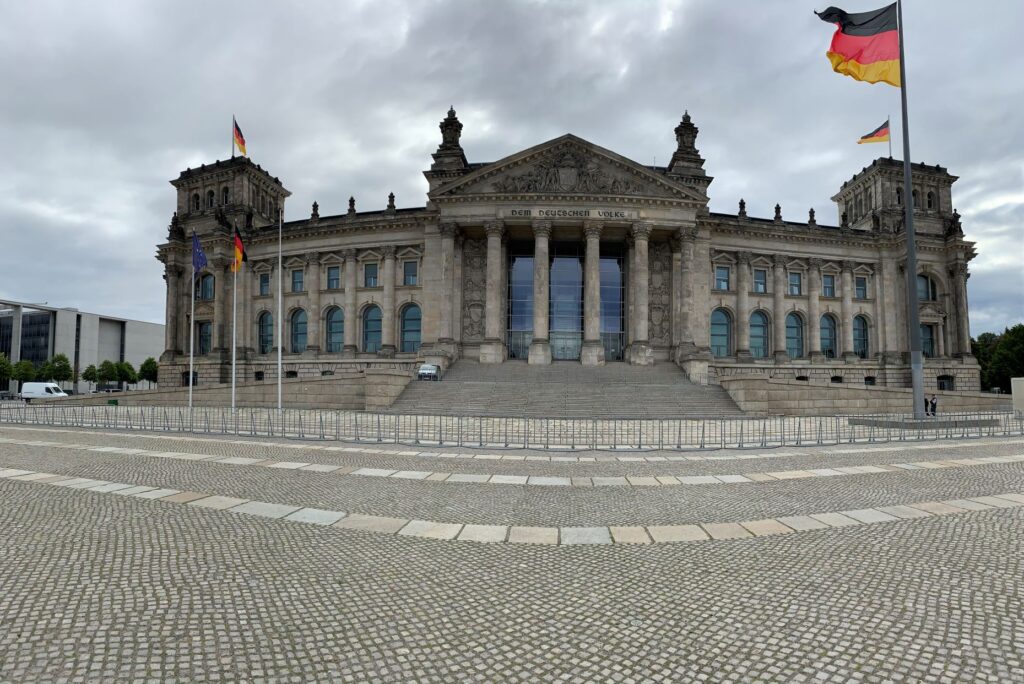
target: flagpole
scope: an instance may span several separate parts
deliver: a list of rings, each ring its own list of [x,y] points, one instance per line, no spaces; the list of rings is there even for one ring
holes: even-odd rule
[[[232,414],[236,409],[236,385],[237,325],[237,275],[238,271],[241,267],[242,263],[235,254],[236,260],[234,264],[233,273],[232,298],[232,323],[231,364],[231,404]],[[237,233],[237,224],[235,228]]]
[[[907,247],[906,264],[906,282],[913,406],[914,419],[924,419],[924,414],[923,360],[917,285],[917,268],[916,239],[913,219],[914,208],[908,123],[907,88],[904,42],[904,30],[901,0],[897,0],[901,105],[902,105],[903,179],[903,198]]]
[[[891,126],[891,113],[887,115],[887,122],[890,126],[889,134],[888,139],[889,154],[889,158],[892,159]]]
[[[193,403],[194,353],[194,343],[195,281],[196,273],[195,262],[193,258],[191,289],[190,294],[191,304],[190,323],[189,330],[190,334],[189,349],[188,401],[188,406],[191,420],[191,412]]]
[[[234,159],[235,146],[234,133],[236,122],[234,115],[233,114],[232,120],[231,143],[231,158]]]
[[[277,357],[277,406],[279,414],[282,410],[282,364],[283,326],[283,266],[282,245],[283,223],[283,207],[279,209],[279,224],[278,265],[278,281],[277,296],[278,321],[277,330],[278,334]]]

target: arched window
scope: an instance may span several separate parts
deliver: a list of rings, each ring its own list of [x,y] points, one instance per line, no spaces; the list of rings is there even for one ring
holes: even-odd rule
[[[193,211],[197,211],[201,210],[201,201],[200,197],[198,193],[194,193],[192,196],[192,207]]]
[[[913,208],[918,208],[919,206],[918,196],[919,194],[917,189],[913,189],[912,192]]]
[[[230,198],[230,192],[229,188],[225,186],[222,189],[221,205],[228,205]]]
[[[797,313],[790,313],[786,319],[786,334],[787,354],[792,358],[800,358],[804,356],[804,326],[802,318]]]
[[[917,289],[919,301],[936,301],[937,297],[937,288],[934,280],[920,273],[917,277]]]
[[[769,328],[767,316],[762,312],[756,311],[750,315],[750,352],[753,357],[758,358],[765,358],[768,356],[769,342]]]
[[[212,274],[204,274],[197,280],[195,288],[195,299],[203,301],[209,301],[214,299],[215,279]]]
[[[716,357],[726,357],[731,353],[732,331],[731,332],[732,323],[730,314],[726,311],[722,309],[715,309],[712,313],[710,321],[711,325],[710,338],[712,354]]]
[[[213,190],[208,190],[206,197],[206,208],[213,208],[215,205],[215,194]]]
[[[868,358],[869,351],[868,330],[868,326],[867,319],[863,316],[858,315],[853,318],[853,337],[854,353],[860,358],[864,359]]]
[[[302,353],[306,350],[307,344],[307,315],[304,310],[298,309],[291,315],[291,352],[297,354]]]
[[[273,347],[274,330],[273,327],[273,315],[269,312],[263,312],[258,319],[258,348],[260,354],[269,354]]]
[[[929,210],[934,210],[936,203],[935,201],[936,197],[934,191],[928,191],[926,198],[926,208]]]
[[[417,352],[420,346],[421,336],[421,311],[419,306],[412,304],[407,306],[402,310],[401,317],[401,335],[400,352]]]
[[[363,313],[363,352],[378,352],[381,346],[382,332],[382,313],[380,307],[373,305],[367,308]]]
[[[326,317],[326,331],[325,348],[327,352],[334,353],[341,352],[343,347],[344,331],[344,312],[339,308],[336,307],[329,310]]]
[[[836,320],[830,315],[826,314],[821,317],[820,322],[820,337],[821,351],[824,356],[831,359],[837,357]]]

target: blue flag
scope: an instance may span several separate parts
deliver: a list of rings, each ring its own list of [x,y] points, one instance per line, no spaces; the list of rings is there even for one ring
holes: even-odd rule
[[[192,262],[194,270],[194,273],[198,273],[201,269],[207,265],[207,259],[196,234],[193,231],[192,240]]]

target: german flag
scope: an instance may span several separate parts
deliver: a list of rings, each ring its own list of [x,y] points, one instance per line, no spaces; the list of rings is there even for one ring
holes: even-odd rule
[[[899,58],[899,45],[896,3],[880,9],[861,13],[848,13],[833,6],[817,14],[823,21],[838,25],[827,55],[835,72],[849,76],[857,80],[871,83],[884,82],[897,87],[901,86]]]
[[[233,259],[231,267],[232,271],[237,273],[240,269],[243,262],[247,262],[247,255],[238,229],[236,227],[234,234],[234,240],[233,244],[234,252]]]
[[[858,144],[884,142],[890,141],[890,124],[888,120],[871,132],[863,136],[858,140]]]
[[[235,119],[233,118],[233,134],[234,144],[236,145],[242,156],[247,156],[245,139],[243,134]]]

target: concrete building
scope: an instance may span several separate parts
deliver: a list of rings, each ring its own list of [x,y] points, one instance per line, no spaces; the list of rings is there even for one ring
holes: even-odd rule
[[[186,170],[174,181],[178,207],[157,257],[165,266],[167,313],[160,384],[183,384],[187,379],[190,296],[195,298],[198,383],[225,382],[230,378],[231,303],[230,234],[237,225],[247,245],[249,262],[239,279],[238,357],[240,381],[273,380],[282,315],[284,368],[290,377],[321,376],[347,367],[408,366],[421,359],[447,365],[462,357],[495,364],[518,358],[538,365],[566,359],[586,365],[675,363],[701,382],[738,374],[769,373],[774,378],[899,386],[909,385],[908,343],[901,162],[881,157],[848,180],[835,195],[838,225],[819,224],[812,209],[802,220],[788,220],[776,204],[772,218],[750,217],[742,199],[735,215],[709,212],[709,178],[696,145],[698,130],[687,114],[675,129],[676,146],[666,167],[646,166],[569,134],[490,163],[469,163],[460,142],[462,126],[453,109],[440,124],[441,142],[425,175],[430,188],[423,208],[397,209],[393,194],[382,211],[359,212],[350,197],[347,214],[321,217],[315,202],[308,218],[283,224],[283,274],[278,272],[278,213],[290,193],[278,179],[244,157]],[[951,188],[956,178],[939,166],[913,165],[919,268],[917,275],[928,387],[979,389],[979,368],[970,354],[966,266],[975,254],[952,205]],[[190,235],[197,233],[210,262],[192,284]],[[278,284],[283,282],[283,315],[276,308]]]
[[[65,354],[76,372],[81,373],[90,365],[97,365],[108,360],[113,362],[128,361],[137,369],[147,357],[159,358],[164,345],[164,325],[83,312],[73,308],[63,308],[31,303],[0,300],[0,353],[6,354],[12,363],[27,359],[38,366],[58,354]],[[11,391],[17,390],[17,383],[12,381]],[[80,381],[81,387],[90,384]]]

